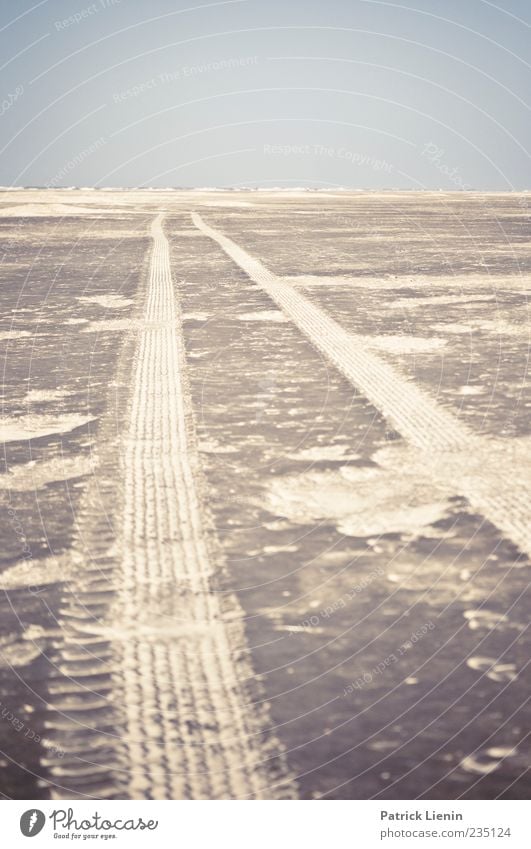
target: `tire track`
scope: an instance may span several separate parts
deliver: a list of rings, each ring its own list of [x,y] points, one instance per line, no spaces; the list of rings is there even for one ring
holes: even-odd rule
[[[271,731],[267,709],[257,701],[249,650],[246,644],[242,611],[234,594],[213,591],[225,571],[207,510],[201,498],[202,478],[197,451],[179,311],[171,276],[169,249],[160,214],[151,225],[153,244],[146,301],[133,369],[128,429],[122,450],[123,502],[114,555],[115,598],[103,621],[94,618],[94,585],[87,598],[87,575],[81,572],[69,611],[70,635],[60,653],[69,681],[55,700],[55,711],[65,710],[51,724],[63,741],[62,729],[72,727],[72,699],[77,700],[85,722],[71,737],[67,759],[50,770],[57,782],[86,794],[89,781],[98,781],[96,795],[138,799],[293,798],[296,794],[280,745]],[[105,672],[100,689],[111,690],[108,700],[100,693],[91,714],[85,685],[75,677],[87,673],[97,685],[97,672]],[[96,648],[91,659],[74,647],[85,643]],[[100,745],[106,754],[96,766],[89,759]],[[99,576],[102,592],[110,592]],[[98,719],[98,709],[103,710],[105,722]],[[64,790],[52,794],[64,799]]]
[[[270,271],[258,260],[222,233],[207,225],[198,213],[192,213],[193,224],[206,236],[214,240],[239,267],[268,294],[300,330],[383,415],[404,438],[416,449],[433,477],[451,484],[456,492],[466,497],[472,506],[524,552],[531,556],[531,496],[529,451],[500,440],[491,440],[476,435],[451,412],[439,406],[435,400],[377,356],[369,351],[364,337],[349,333],[314,303]]]

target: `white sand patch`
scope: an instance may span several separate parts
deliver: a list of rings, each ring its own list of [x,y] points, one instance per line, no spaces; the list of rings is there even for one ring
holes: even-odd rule
[[[108,295],[80,296],[76,299],[86,303],[91,303],[96,304],[105,308],[118,309],[124,307],[133,305],[135,302],[131,299],[125,298],[119,295],[113,294]]]
[[[487,609],[482,608],[480,609],[469,609],[462,614],[468,623],[468,627],[472,630],[486,629],[487,630],[493,630],[502,626],[506,626],[508,619],[506,615],[497,613]]]
[[[467,659],[467,666],[473,670],[486,674],[487,678],[500,683],[514,680],[518,677],[515,664],[511,663],[500,663],[495,659],[487,657],[476,656]]]
[[[110,239],[117,243],[126,240],[137,239],[144,236],[143,230],[137,230],[133,227],[135,222],[131,222],[131,229],[125,230],[112,229],[104,230],[99,226],[93,230],[89,230],[85,233],[83,233],[83,241],[86,242],[90,240],[99,241],[102,239]]]
[[[352,467],[348,466],[335,471],[313,472],[274,478],[266,493],[265,505],[269,512],[287,518],[295,524],[312,524],[331,521],[340,533],[356,537],[376,536],[387,533],[420,534],[430,525],[444,517],[448,510],[447,498],[450,492],[435,489],[432,481],[420,477],[416,469],[402,468],[399,476],[393,468],[373,467]]]
[[[466,396],[474,396],[486,393],[486,387],[482,386],[466,385],[462,385],[458,390],[458,394]]]
[[[87,327],[83,328],[83,333],[104,332],[123,332],[132,330],[138,327],[138,322],[127,319],[116,319],[112,320],[104,320],[91,322]]]
[[[203,312],[190,312],[188,313],[184,313],[182,317],[183,321],[192,321],[205,322],[209,320],[211,316],[211,313]]]
[[[30,491],[38,489],[51,482],[63,481],[83,476],[92,473],[94,469],[94,463],[90,457],[60,457],[52,460],[39,462],[34,461],[15,467],[6,474],[0,475],[0,490],[23,491]]]
[[[528,322],[512,323],[503,319],[470,319],[466,324],[456,323],[451,323],[447,324],[441,323],[431,324],[430,329],[440,333],[459,334],[479,332],[483,332],[499,336],[504,336],[525,338],[531,336],[531,324]]]
[[[471,322],[472,326],[478,330],[502,336],[514,336],[518,337],[529,336],[531,333],[531,325],[529,322],[517,324],[501,319],[487,319],[483,320],[475,320]]]
[[[518,751],[517,747],[511,746],[495,746],[487,749],[487,753],[490,757],[503,758],[508,757],[512,757],[518,755]]]
[[[284,632],[292,634],[305,633],[309,631],[309,626],[305,625],[286,625],[276,624],[273,630],[280,632]],[[317,625],[311,625],[311,634],[321,634],[325,633],[325,629]],[[265,610],[264,614],[272,617],[272,610]]]
[[[7,330],[9,331],[0,331],[0,341],[14,341],[19,339],[31,337],[33,334],[28,331]]]
[[[0,209],[0,217],[56,217],[86,215],[103,213],[108,214],[108,210],[102,208],[82,206],[58,203],[27,203]]]
[[[345,549],[336,551],[332,550],[321,554],[312,560],[313,564],[328,566],[335,566],[349,563],[355,561],[359,556],[359,550],[353,549]]]
[[[51,402],[62,399],[70,394],[65,390],[55,389],[57,390],[29,390],[23,401],[27,404],[46,402]]]
[[[531,275],[516,275],[494,276],[478,273],[460,275],[391,275],[380,276],[358,275],[301,275],[285,276],[278,279],[283,282],[300,287],[325,286],[329,285],[351,287],[355,286],[367,290],[391,290],[407,288],[421,289],[428,292],[432,289],[455,290],[462,292],[471,288],[478,289],[487,295],[501,291],[509,291],[531,293]]]
[[[467,772],[482,775],[490,774],[500,767],[505,758],[513,756],[517,754],[517,749],[510,747],[493,747],[484,751],[477,752],[464,758],[459,765]]]
[[[350,453],[350,447],[346,445],[330,445],[328,446],[316,446],[298,451],[287,455],[289,459],[306,462],[315,462],[331,460],[332,461],[347,461],[360,459],[360,454]]]
[[[27,640],[16,635],[7,635],[0,638],[0,668],[9,668],[27,665],[40,655],[42,650],[36,643],[29,639]]]
[[[289,285],[300,287],[325,286],[336,286],[349,288],[353,286],[358,286],[362,285],[363,278],[349,276],[307,275],[294,275],[279,277],[279,280]]]
[[[198,444],[198,449],[201,453],[212,454],[234,454],[239,452],[239,448],[228,445],[223,445],[213,440],[209,441],[203,441]]]
[[[62,416],[54,415],[29,415],[17,418],[0,417],[0,442],[6,443],[10,442],[35,439],[49,435],[66,433],[95,420],[95,417],[90,417],[73,414],[67,414]]]
[[[430,324],[430,329],[436,332],[440,333],[460,335],[461,334],[468,334],[473,332],[473,328],[470,324],[452,323],[445,324],[443,323]]]
[[[288,321],[287,317],[279,310],[264,310],[266,311],[250,312],[238,316],[238,320],[243,321],[251,321],[260,322],[264,321],[268,322],[285,323]]]
[[[439,350],[447,345],[447,340],[435,337],[431,338],[411,336],[388,335],[390,336],[369,337],[365,337],[369,346],[376,349],[396,354],[430,352]]]
[[[451,305],[455,304],[472,302],[491,302],[496,300],[495,296],[487,293],[484,295],[434,295],[430,297],[409,298],[409,297],[400,298],[396,300],[387,302],[385,306],[392,309],[413,309],[428,306]]]
[[[14,566],[10,567],[0,574],[0,590],[8,590],[20,589],[32,586],[38,586],[58,583],[68,579],[68,557],[61,556],[35,560],[31,559],[22,561]]]

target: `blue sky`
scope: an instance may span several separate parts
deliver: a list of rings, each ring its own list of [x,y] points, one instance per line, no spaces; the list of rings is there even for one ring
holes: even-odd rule
[[[531,169],[527,143],[531,133],[528,99],[531,57],[529,30],[531,7],[521,0],[417,0],[412,3],[374,0],[234,0],[216,3],[125,0],[25,0],[15,3],[2,0],[0,27],[2,78],[0,181],[2,185],[155,186],[300,186],[369,188],[514,190],[529,189]]]

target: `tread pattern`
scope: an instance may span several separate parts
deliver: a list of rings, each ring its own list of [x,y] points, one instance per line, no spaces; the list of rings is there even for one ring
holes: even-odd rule
[[[68,758],[51,770],[61,787],[54,797],[65,798],[64,786],[74,782],[77,794],[83,790],[83,778],[98,779],[95,795],[135,799],[177,799],[296,798],[296,787],[288,772],[282,747],[272,732],[268,709],[257,697],[249,651],[246,644],[242,609],[233,593],[213,591],[225,568],[202,494],[202,478],[197,449],[179,310],[171,275],[169,247],[159,215],[152,224],[153,245],[146,302],[133,369],[129,424],[122,450],[123,504],[115,548],[114,600],[104,621],[98,624],[84,606],[88,598],[76,592],[69,612],[70,632],[61,652],[70,684],[56,699],[56,708],[64,711],[52,724],[57,732],[71,724],[72,699],[77,698],[93,731],[88,742],[86,733],[75,738]],[[98,671],[98,664],[106,663],[113,711],[106,719],[115,736],[110,738],[98,718],[98,711],[109,712],[105,697],[95,701],[92,714],[75,673],[83,674],[76,650],[80,639],[111,650],[91,663],[91,675]],[[98,767],[92,767],[86,760],[99,745],[107,747]]]

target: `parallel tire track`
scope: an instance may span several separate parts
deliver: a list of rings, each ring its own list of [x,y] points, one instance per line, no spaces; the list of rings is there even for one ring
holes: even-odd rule
[[[76,682],[76,647],[85,642],[97,647],[110,646],[110,656],[96,658],[110,673],[109,681],[112,716],[105,715],[106,724],[99,724],[97,711],[84,710],[93,731],[89,742],[83,734],[76,735],[65,763],[51,767],[57,782],[83,792],[83,774],[99,781],[97,795],[160,799],[291,798],[296,794],[279,743],[271,732],[268,711],[257,702],[250,655],[245,639],[242,611],[234,595],[212,591],[224,568],[207,509],[201,498],[201,476],[188,386],[181,323],[171,277],[169,247],[159,215],[152,224],[153,246],[146,303],[134,365],[128,430],[123,451],[124,494],[116,549],[115,600],[104,622],[99,623],[84,609],[83,578],[68,614],[70,631],[61,652],[70,684],[58,696],[55,709],[72,710],[72,699],[77,698],[81,709],[88,698],[82,682]],[[51,723],[61,738],[61,726],[71,727],[72,717],[63,713]],[[89,758],[99,745],[107,747],[99,766],[90,766]],[[99,697],[94,709],[108,709],[104,696]],[[115,738],[107,732],[116,725]],[[89,671],[94,674],[94,658]]]
[[[192,213],[193,223],[202,233],[215,241],[236,264],[276,303],[301,331],[418,451],[434,477],[450,483],[456,492],[465,496],[473,507],[498,528],[527,555],[531,555],[531,489],[528,459],[526,468],[521,466],[519,449],[512,450],[501,440],[491,440],[476,435],[451,412],[442,408],[430,396],[368,349],[364,337],[349,333],[310,300],[270,271],[258,260],[222,233],[207,225],[198,213]]]

